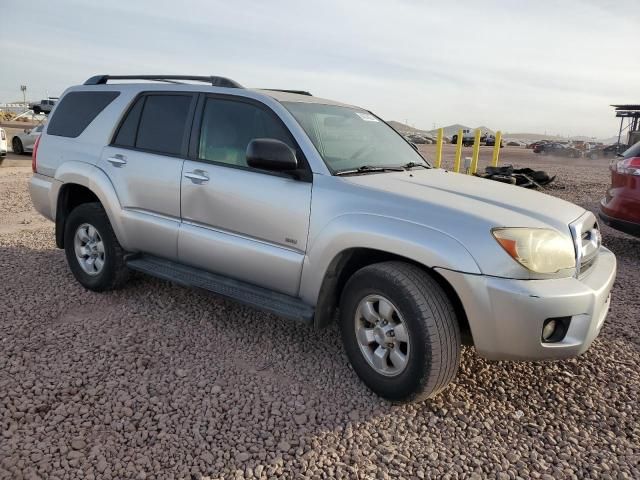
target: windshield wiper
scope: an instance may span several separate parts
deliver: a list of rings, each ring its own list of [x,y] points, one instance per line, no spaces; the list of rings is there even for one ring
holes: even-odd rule
[[[409,170],[415,167],[422,167],[426,169],[429,169],[430,167],[428,165],[411,161],[403,165],[402,166],[403,169],[408,170]]]
[[[404,168],[399,166],[376,166],[364,165],[354,169],[347,169],[336,171],[334,175],[353,175],[370,173],[390,171],[397,171],[401,172],[404,171]]]

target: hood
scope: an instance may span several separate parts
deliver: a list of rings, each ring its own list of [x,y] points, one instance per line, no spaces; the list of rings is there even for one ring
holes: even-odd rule
[[[344,177],[348,181],[366,188],[378,190],[440,208],[450,214],[454,211],[460,215],[485,220],[494,226],[547,228],[551,227],[565,233],[569,233],[568,225],[584,213],[584,209],[574,204],[540,192],[468,175],[455,173],[440,169],[406,171]]]

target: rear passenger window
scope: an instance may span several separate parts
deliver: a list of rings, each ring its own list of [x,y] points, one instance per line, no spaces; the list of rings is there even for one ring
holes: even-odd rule
[[[146,150],[174,155],[181,154],[184,136],[192,100],[192,95],[146,95],[137,132],[135,147]]]
[[[110,104],[120,93],[115,91],[97,91],[95,92],[71,92],[64,96],[57,107],[49,122],[47,133],[51,135],[73,138],[78,137],[106,106]]]
[[[141,113],[145,98],[146,97],[140,97],[129,111],[126,118],[122,123],[118,131],[113,143],[119,146],[131,147],[135,146],[135,140]]]

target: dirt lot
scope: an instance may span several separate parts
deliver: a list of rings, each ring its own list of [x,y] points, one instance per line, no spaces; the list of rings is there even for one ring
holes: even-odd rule
[[[335,327],[320,332],[213,297],[150,278],[136,277],[126,289],[102,295],[85,291],[72,279],[62,252],[54,247],[53,228],[32,210],[27,190],[30,161],[12,158],[0,168],[0,383],[0,478],[303,478],[587,478],[640,479],[640,435],[638,398],[640,391],[640,241],[603,226],[604,243],[618,255],[619,271],[608,321],[590,351],[578,359],[555,363],[488,363],[466,348],[456,382],[436,399],[415,405],[393,405],[369,393],[349,367]],[[502,160],[542,167],[559,177],[547,192],[595,210],[608,182],[607,161],[540,159],[524,149],[504,148]],[[445,159],[450,160],[454,148],[447,146]],[[486,160],[491,149],[483,149]]]

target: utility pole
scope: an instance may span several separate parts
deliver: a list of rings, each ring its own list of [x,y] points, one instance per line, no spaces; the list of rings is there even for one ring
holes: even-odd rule
[[[23,98],[23,103],[26,109],[27,106],[26,97],[27,86],[25,85],[21,85],[20,88],[21,92],[22,90]]]

